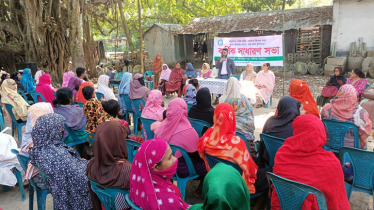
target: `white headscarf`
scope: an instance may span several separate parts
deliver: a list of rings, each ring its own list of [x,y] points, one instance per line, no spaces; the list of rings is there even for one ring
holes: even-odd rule
[[[240,89],[240,85],[238,79],[234,77],[230,77],[227,82],[226,90],[225,94],[222,95],[219,99],[219,103],[222,103],[226,101],[226,99],[231,98],[241,98]]]
[[[106,75],[101,75],[98,80],[98,92],[104,94],[104,99],[107,100],[113,99],[117,100],[112,90],[112,89],[109,88],[108,85],[110,77]]]

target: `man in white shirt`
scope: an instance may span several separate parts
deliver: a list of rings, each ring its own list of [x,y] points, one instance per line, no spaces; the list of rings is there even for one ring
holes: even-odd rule
[[[222,52],[222,56],[218,61],[216,65],[216,67],[219,71],[218,72],[218,78],[221,79],[228,79],[234,74],[236,69],[235,64],[233,59],[228,58],[228,50],[227,48],[223,48],[221,54]]]

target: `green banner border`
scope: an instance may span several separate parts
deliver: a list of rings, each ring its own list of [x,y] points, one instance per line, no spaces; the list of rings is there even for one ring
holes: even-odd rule
[[[283,61],[283,56],[274,56],[272,57],[229,57],[229,58],[234,60],[235,61]],[[217,56],[213,58],[215,59],[213,60],[216,60],[222,58]]]

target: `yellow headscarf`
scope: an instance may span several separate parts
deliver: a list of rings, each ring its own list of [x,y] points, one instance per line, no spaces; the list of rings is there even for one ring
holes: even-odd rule
[[[24,121],[28,120],[27,119],[27,108],[29,105],[23,98],[22,96],[17,93],[17,86],[16,82],[12,79],[5,79],[0,88],[1,98],[1,102],[3,103],[12,105],[14,109],[13,108],[13,113],[16,119],[21,119]]]
[[[210,70],[210,65],[208,63],[204,63],[202,66],[201,75],[203,75],[209,72]],[[205,64],[207,68],[205,69],[204,70],[204,66]]]

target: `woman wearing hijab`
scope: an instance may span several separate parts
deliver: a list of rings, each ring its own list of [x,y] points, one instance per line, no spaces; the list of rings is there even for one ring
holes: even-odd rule
[[[171,209],[176,210],[184,210],[189,208],[189,205],[182,200],[179,188],[170,181],[170,180],[177,171],[178,160],[172,155],[172,151],[168,143],[161,139],[153,139],[145,142],[141,145],[134,159],[131,171],[130,190],[129,197],[135,204],[137,206],[145,210],[155,210],[153,209],[167,210]]]
[[[302,106],[305,111],[305,114],[310,114],[319,117],[319,110],[317,104],[314,99],[309,88],[307,83],[301,80],[297,79],[296,79],[291,82],[291,83],[289,87],[290,96],[297,100],[297,101],[301,102]]]
[[[72,78],[75,76],[74,72],[70,71],[66,72],[65,72],[63,76],[63,79],[62,88],[65,87],[67,87],[70,80]]]
[[[36,72],[35,75],[35,81],[37,85],[39,82],[40,77],[45,73],[43,70],[40,70]]]
[[[129,95],[130,99],[142,99],[146,102],[148,98],[148,95],[150,91],[145,85],[144,78],[142,74],[136,73],[138,74],[135,74],[133,79],[130,83],[130,88]]]
[[[21,82],[20,81],[22,77],[20,73],[17,71],[15,72],[10,75],[10,79],[12,79],[16,82],[17,86],[17,90],[21,90],[25,92],[26,94],[26,92]]]
[[[45,98],[46,102],[51,103],[53,107],[53,101],[55,98],[53,89],[51,87],[51,79],[49,74],[43,74],[39,79],[39,83],[38,83],[36,88],[35,91],[36,92],[40,93]],[[43,102],[41,98],[39,97],[38,96],[38,101],[41,102]]]
[[[204,63],[202,66],[202,69],[199,74],[199,77],[204,78],[210,78],[211,72],[212,74],[212,70],[210,69],[210,65],[208,63]]]
[[[148,98],[146,102],[146,105],[143,110],[141,116],[142,117],[150,119],[159,120],[163,118],[163,116],[162,116],[165,109],[161,106],[163,100],[162,95],[162,93],[158,90],[153,90],[149,92]]]
[[[30,105],[24,100],[22,96],[17,93],[17,85],[15,81],[11,79],[5,79],[0,87],[1,98],[1,102],[5,104],[9,104],[13,106],[13,113],[18,123],[25,122],[27,119],[27,109]]]
[[[240,77],[239,81],[241,85],[241,93],[246,96],[251,103],[254,104],[256,103],[256,93],[258,93],[258,89],[255,86],[255,82],[254,84],[257,75],[253,68],[253,64],[249,63],[246,66],[245,72],[244,70],[240,76]]]
[[[94,149],[94,158],[87,164],[86,174],[89,179],[107,188],[117,188],[125,190],[130,190],[130,175],[132,164],[127,161],[128,153],[126,146],[126,141],[122,138],[128,136],[128,131],[126,127],[122,126],[120,122],[116,121],[110,121],[100,124],[97,128],[94,142],[94,146],[101,149]],[[125,201],[123,194],[117,194],[115,198],[115,209],[128,209],[129,207]],[[101,203],[96,194],[92,190],[89,186],[92,203],[95,210],[101,210]]]
[[[226,88],[226,92],[219,98],[219,103],[227,102],[225,101],[229,98],[240,98],[245,99],[247,98],[243,95],[241,95],[240,88],[241,90],[239,82],[236,77],[230,77],[227,82]]]
[[[164,96],[166,92],[166,90],[165,86],[167,82],[168,82],[170,77],[171,71],[168,66],[167,64],[163,64],[162,66],[162,70],[159,83],[157,89],[159,89],[162,93]]]
[[[35,91],[36,85],[31,73],[31,69],[27,68],[23,70],[23,73],[21,81],[22,84],[25,89],[26,92],[29,93]]]
[[[90,86],[94,88],[94,84],[90,82],[86,81],[88,82],[83,82],[80,86],[76,96],[76,102],[83,103],[85,103],[87,101],[84,97],[82,91],[84,87],[89,86]]]
[[[183,99],[187,104],[191,104],[195,105],[196,103],[196,91],[197,91],[194,85],[188,85],[186,89],[186,93],[183,98]]]
[[[274,89],[275,83],[275,77],[274,73],[270,70],[270,63],[267,62],[263,64],[262,68],[263,70],[258,73],[255,80],[255,86],[258,90],[257,97],[258,106],[257,104],[256,108],[262,107],[262,101],[266,104],[268,103],[270,99]]]
[[[364,93],[366,88],[367,82],[366,78],[365,80],[365,75],[360,68],[357,68],[353,70],[352,69],[351,76],[347,81],[346,84],[350,84],[354,87],[355,87],[357,93],[357,97],[360,98]]]
[[[357,102],[357,93],[355,88],[351,85],[346,84],[341,87],[338,92],[335,98],[330,101],[330,103],[326,104],[322,109],[321,114],[321,118],[353,123],[358,127],[359,131],[360,148],[365,150],[367,143],[367,139],[371,133],[372,125],[368,112],[360,106]],[[345,137],[344,142],[344,146],[349,147],[354,147],[354,137],[352,132],[348,132]],[[327,139],[327,146],[330,143],[329,138]]]
[[[256,76],[257,76],[256,71],[255,73],[253,66],[254,68],[253,64],[249,63],[246,66],[246,70],[241,73],[239,81],[250,81],[255,82]]]
[[[350,209],[350,207],[345,188],[343,171],[339,161],[333,153],[324,150],[323,146],[326,142],[326,137],[324,125],[318,117],[311,115],[303,115],[296,118],[293,123],[293,137],[287,138],[282,147],[277,151],[273,173],[287,179],[294,181],[303,183],[316,188],[322,191],[326,199],[328,209],[337,209],[341,210]],[[303,210],[308,209],[319,209],[314,195],[308,195],[304,201],[302,207]],[[279,199],[275,190],[273,188],[271,200],[271,209],[278,210],[280,209]]]
[[[169,80],[170,81],[165,84],[166,94],[167,92],[167,98],[170,96],[168,95],[174,92],[178,92],[177,93],[179,97],[181,95],[182,85],[184,73],[183,69],[180,67],[180,63],[176,63],[175,66],[170,75]]]
[[[250,193],[255,193],[256,191],[254,185],[257,178],[256,174],[257,172],[257,167],[252,159],[244,141],[239,137],[235,136],[236,128],[236,119],[235,112],[231,105],[227,103],[221,103],[215,108],[214,119],[214,125],[205,132],[204,136],[200,138],[198,146],[198,150],[200,155],[204,160],[206,164],[206,169],[210,170],[209,164],[207,163],[205,153],[207,153],[213,156],[226,160],[230,161],[238,165],[243,171],[242,176],[245,182]]]
[[[47,180],[49,184],[49,189],[53,197],[54,207],[57,210],[72,209],[78,209],[87,210],[92,209],[92,204],[89,193],[89,190],[85,173],[88,161],[81,159],[77,151],[61,142],[64,128],[64,117],[58,114],[53,113],[42,116],[38,118],[32,132],[33,146],[29,151],[30,157],[30,163],[38,167],[48,176]]]
[[[102,93],[105,100],[108,100],[113,99],[117,100],[114,94],[112,89],[108,87],[109,83],[109,76],[105,75],[101,75],[98,80],[98,88],[97,92]]]
[[[164,62],[161,57],[161,53],[157,53],[156,56],[156,57],[154,61],[153,67],[154,75],[154,85],[153,83],[154,87],[152,88],[157,89],[157,86],[159,81],[160,75],[163,69],[163,66]]]
[[[337,91],[342,85],[346,84],[347,79],[346,78],[344,75],[344,71],[342,67],[335,67],[334,72],[334,74],[329,80],[326,84],[326,86],[331,86],[336,87]],[[335,97],[336,96],[329,97],[325,97],[321,95],[317,97],[317,102],[318,106],[323,107],[326,103],[331,102],[329,101]]]
[[[122,77],[118,92],[118,99],[122,112],[125,113],[127,109],[127,108],[124,101],[120,96],[122,94],[129,94],[130,90],[130,83],[132,79],[132,74],[128,72],[125,72]]]
[[[196,71],[191,63],[187,63],[186,67],[186,71],[185,71],[184,75],[189,78],[196,78],[197,76]]]
[[[76,96],[83,81],[80,79],[76,77],[72,77],[69,81],[67,87],[68,88],[72,91],[74,98],[74,103],[76,100]]]
[[[189,210],[201,210],[222,209],[243,210],[247,210],[251,209],[250,202],[250,195],[247,187],[241,175],[235,168],[226,164],[222,163],[218,163],[210,170],[206,177],[204,181],[203,190],[203,194],[202,194],[204,202],[201,204],[196,204],[190,207]]]
[[[191,118],[205,121],[211,125],[213,125],[214,108],[212,107],[211,102],[211,97],[210,92],[208,88],[203,88],[199,89],[196,95],[196,105],[192,106],[190,109],[188,113],[188,117]]]

